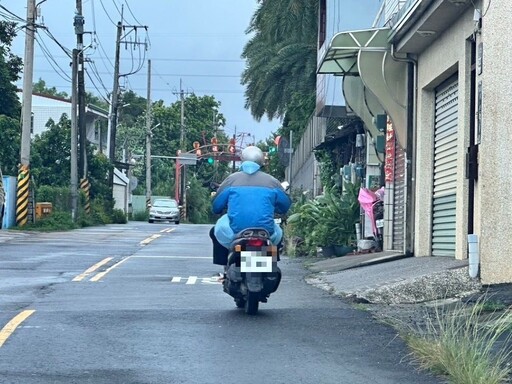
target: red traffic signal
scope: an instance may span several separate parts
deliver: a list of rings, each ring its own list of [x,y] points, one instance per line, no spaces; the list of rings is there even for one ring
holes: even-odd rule
[[[234,138],[233,138],[232,139],[231,138],[229,142],[228,151],[231,153],[235,153],[236,149],[236,142]]]

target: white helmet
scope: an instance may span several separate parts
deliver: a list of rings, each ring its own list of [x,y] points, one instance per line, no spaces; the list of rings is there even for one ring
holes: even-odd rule
[[[255,146],[249,146],[244,149],[243,150],[241,154],[241,160],[244,161],[251,161],[256,163],[260,165],[260,166],[263,165],[264,161],[264,155],[260,148],[259,148]]]

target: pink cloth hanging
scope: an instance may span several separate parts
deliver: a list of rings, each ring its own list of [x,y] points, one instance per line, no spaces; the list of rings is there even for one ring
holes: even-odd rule
[[[378,196],[372,191],[367,188],[362,187],[359,192],[358,199],[361,206],[370,219],[371,221],[373,234],[376,236],[378,233],[374,216],[373,207],[374,203],[379,200]]]

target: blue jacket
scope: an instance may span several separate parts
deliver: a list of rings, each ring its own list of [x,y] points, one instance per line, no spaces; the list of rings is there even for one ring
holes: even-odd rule
[[[278,180],[272,176],[260,170],[260,166],[253,162],[246,161],[241,164],[240,171],[229,175],[220,186],[213,201],[213,212],[220,215],[227,207],[227,213],[232,230],[237,233],[247,228],[252,227],[264,228],[272,235],[274,231],[274,213],[285,214],[291,206],[291,201]]]

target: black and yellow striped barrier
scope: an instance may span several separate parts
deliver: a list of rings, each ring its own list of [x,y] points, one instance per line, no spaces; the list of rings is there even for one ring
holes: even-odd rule
[[[16,216],[16,222],[18,226],[25,226],[28,220],[29,200],[29,188],[30,174],[28,165],[20,165],[17,183],[17,193]]]
[[[80,182],[80,187],[82,191],[83,191],[85,195],[85,199],[84,210],[86,214],[90,214],[91,209],[90,200],[90,184],[87,178],[82,178]]]

